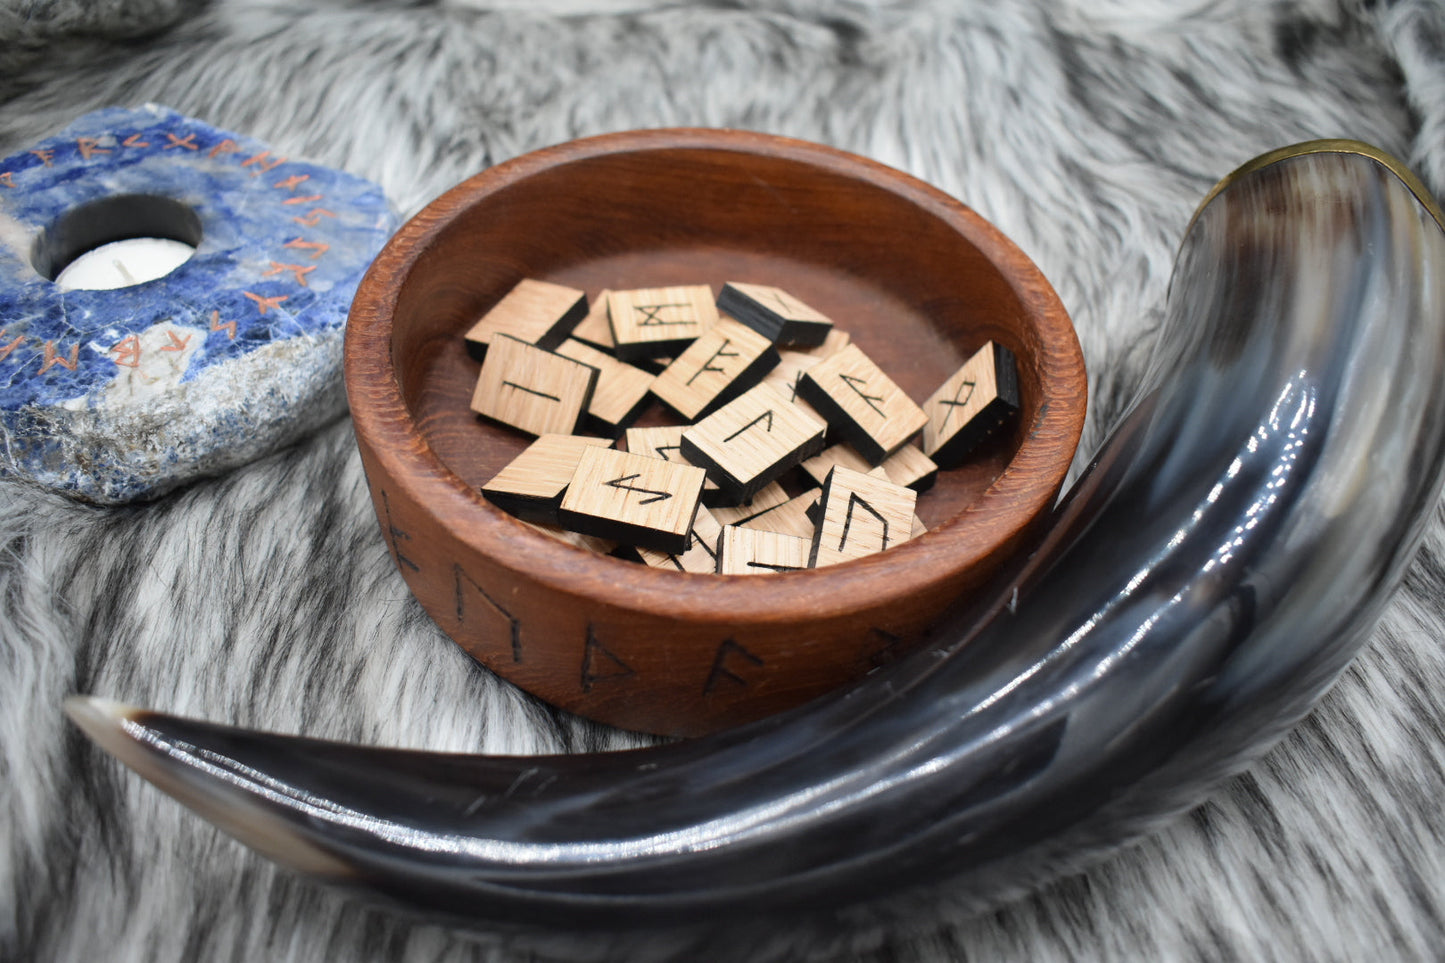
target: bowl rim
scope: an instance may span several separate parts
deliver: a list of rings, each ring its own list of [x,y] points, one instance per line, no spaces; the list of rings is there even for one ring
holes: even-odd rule
[[[1057,294],[1034,263],[996,227],[960,201],[905,172],[840,149],[791,137],[726,128],[680,127],[621,131],[574,140],[529,152],[476,173],[431,201],[392,236],[365,274],[353,302],[345,336],[344,365],[347,392],[355,433],[395,490],[426,511],[469,550],[551,591],[610,608],[638,609],[703,623],[793,623],[879,608],[957,577],[1017,538],[1051,506],[1072,463],[1083,428],[1087,392],[1082,353],[1074,328]],[[1001,271],[1039,335],[1042,397],[1033,423],[1002,473],[972,504],[925,534],[882,552],[829,567],[757,576],[690,573],[650,567],[588,552],[537,532],[485,500],[442,461],[413,420],[396,375],[390,323],[408,273],[454,219],[488,197],[545,170],[612,154],[687,150],[733,152],[777,158],[817,168],[889,192],[949,225]],[[619,599],[616,588],[625,579],[627,596]],[[957,530],[966,515],[967,533]]]

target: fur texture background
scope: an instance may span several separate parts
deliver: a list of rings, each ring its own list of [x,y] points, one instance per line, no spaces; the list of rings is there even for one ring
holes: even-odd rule
[[[438,3],[121,0],[10,0],[0,7],[0,153],[19,149],[94,107],[153,101],[379,181],[404,214],[485,166],[540,146],[606,130],[683,124],[753,128],[826,142],[904,168],[978,208],[1035,258],[1073,315],[1090,369],[1092,407],[1081,451],[1090,453],[1127,400],[1160,319],[1173,251],[1196,204],[1219,177],[1258,152],[1304,139],[1349,135],[1407,158],[1438,195],[1445,186],[1445,9],[1430,0],[1096,0],[663,2],[659,0],[453,0]],[[284,872],[226,838],[91,748],[61,716],[61,699],[79,691],[220,721],[372,743],[489,752],[579,751],[638,741],[549,711],[472,663],[425,616],[393,569],[368,502],[347,420],[288,450],[148,505],[101,511],[10,482],[0,490],[0,960],[522,960],[531,950],[400,918]],[[916,921],[844,933],[815,955],[855,960],[1272,959],[1289,960],[1434,959],[1445,951],[1445,529],[1438,513],[1422,553],[1372,641],[1318,709],[1269,755],[1151,838],[982,917],[932,911]]]

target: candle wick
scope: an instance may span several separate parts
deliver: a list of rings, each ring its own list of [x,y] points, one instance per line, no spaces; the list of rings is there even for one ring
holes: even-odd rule
[[[133,285],[137,283],[135,278],[131,275],[122,261],[118,259],[112,259],[113,265],[125,279],[127,285]]]

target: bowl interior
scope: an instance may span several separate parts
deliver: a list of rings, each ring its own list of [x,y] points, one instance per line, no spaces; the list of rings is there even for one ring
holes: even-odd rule
[[[421,435],[445,466],[473,490],[487,481],[531,441],[519,432],[480,420],[468,407],[480,365],[467,355],[461,334],[524,276],[580,287],[593,299],[601,289],[696,283],[752,282],[781,286],[831,317],[913,400],[921,402],[984,342],[994,338],[1018,356],[1023,410],[1014,430],[960,469],[941,473],[936,487],[918,500],[917,514],[932,531],[979,498],[1009,464],[1037,417],[1044,391],[1040,335],[1020,295],[1019,279],[1007,276],[996,262],[1000,237],[979,218],[976,232],[940,207],[940,196],[894,171],[833,152],[658,144],[521,165],[496,177],[493,186],[447,223],[417,259],[398,293],[392,328],[392,359],[404,401]],[[642,424],[667,423],[671,418],[655,404]]]

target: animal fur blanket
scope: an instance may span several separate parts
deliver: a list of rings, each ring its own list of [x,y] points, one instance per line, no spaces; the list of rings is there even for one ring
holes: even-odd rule
[[[0,152],[19,150],[93,108],[154,102],[378,181],[404,216],[468,175],[530,149],[612,129],[680,125],[745,127],[826,142],[907,170],[978,208],[1037,261],[1073,315],[1091,374],[1091,409],[1080,456],[1092,451],[1131,393],[1161,317],[1172,256],[1192,211],[1215,180],[1254,154],[1300,140],[1348,135],[1406,158],[1437,194],[1445,187],[1445,11],[1436,0],[850,0],[471,0],[281,3],[274,0],[7,0],[0,8]],[[13,481],[0,483],[0,955],[13,961],[512,960],[533,958],[530,948],[414,921],[278,869],[217,831],[92,747],[62,715],[61,700],[78,691],[238,725],[377,744],[488,752],[582,751],[635,744],[639,739],[552,712],[471,662],[423,613],[392,566],[367,496],[347,419],[286,450],[147,504],[100,510]],[[1373,638],[1320,707],[1264,758],[1152,837],[982,916],[940,910],[901,928],[880,924],[813,948],[821,958],[865,960],[1260,959],[1296,960],[1439,959],[1445,946],[1445,526],[1437,513],[1420,556]]]

